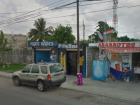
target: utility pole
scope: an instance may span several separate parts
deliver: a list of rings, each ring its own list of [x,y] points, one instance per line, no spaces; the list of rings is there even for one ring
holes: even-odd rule
[[[79,60],[80,56],[79,47],[79,0],[77,0],[77,73],[80,73],[80,65]]]
[[[83,22],[83,41],[85,44],[85,30],[84,19]]]

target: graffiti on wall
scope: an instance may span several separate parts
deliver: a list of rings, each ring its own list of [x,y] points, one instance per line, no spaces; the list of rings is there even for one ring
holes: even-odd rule
[[[60,59],[60,63],[63,67],[64,69],[64,74],[66,71],[66,54],[63,54],[63,52],[61,52]]]

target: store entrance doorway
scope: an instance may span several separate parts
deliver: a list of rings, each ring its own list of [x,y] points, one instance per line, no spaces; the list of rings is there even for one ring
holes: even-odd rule
[[[76,77],[77,73],[77,51],[67,51],[67,75],[75,75]],[[82,73],[82,69],[83,65],[80,65],[80,73]],[[80,51],[80,58],[81,58],[83,54],[82,53],[84,52]]]
[[[137,67],[135,66],[140,66],[140,53],[133,53],[132,56],[132,68]]]
[[[67,54],[67,74],[70,75],[77,75],[77,61],[76,63],[77,56],[77,52],[75,51],[68,51]]]

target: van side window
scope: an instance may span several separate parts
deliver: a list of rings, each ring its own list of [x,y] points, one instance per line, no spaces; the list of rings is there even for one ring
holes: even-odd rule
[[[41,70],[43,74],[47,74],[47,67],[45,66],[41,66]]]
[[[31,73],[39,73],[39,66],[37,65],[33,65]]]

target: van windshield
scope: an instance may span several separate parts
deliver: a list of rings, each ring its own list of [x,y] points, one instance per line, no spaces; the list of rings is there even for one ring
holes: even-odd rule
[[[59,72],[59,71],[63,71],[63,67],[60,65],[54,65],[50,66],[50,73]]]

